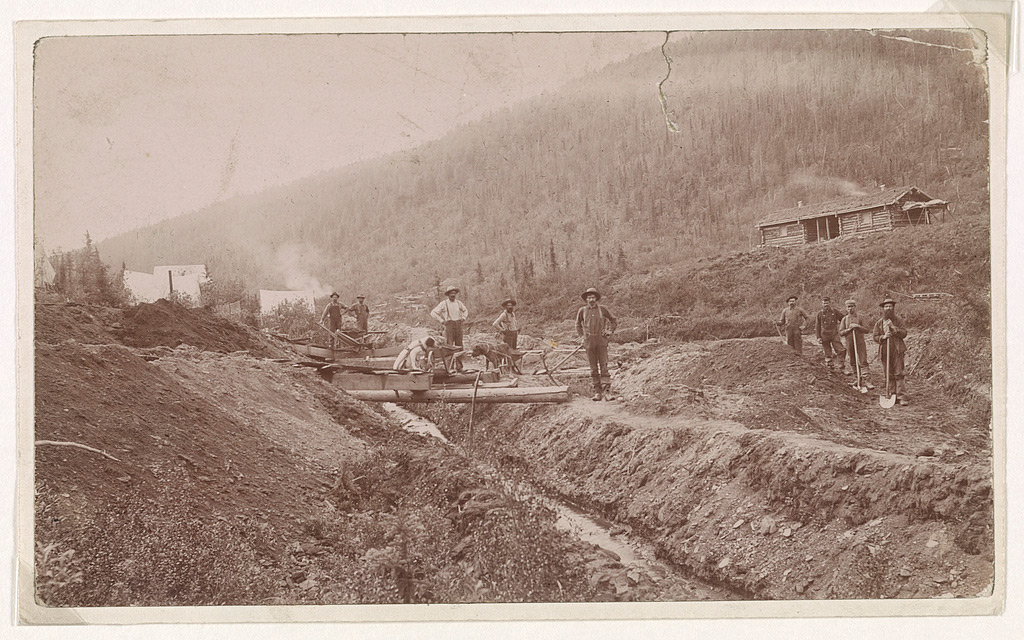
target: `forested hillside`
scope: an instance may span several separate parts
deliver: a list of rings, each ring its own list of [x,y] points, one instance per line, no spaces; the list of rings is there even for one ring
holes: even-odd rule
[[[238,277],[250,288],[296,287],[309,276],[348,295],[423,290],[442,280],[458,282],[469,298],[487,303],[521,291],[555,271],[573,282],[752,246],[756,220],[774,209],[885,185],[914,185],[962,210],[987,212],[987,88],[983,68],[976,65],[968,32],[797,32],[673,33],[664,51],[655,49],[567,85],[562,91],[508,108],[407,153],[391,155],[243,197],[102,242],[101,255],[110,264],[145,271],[160,263],[207,263],[214,278]]]

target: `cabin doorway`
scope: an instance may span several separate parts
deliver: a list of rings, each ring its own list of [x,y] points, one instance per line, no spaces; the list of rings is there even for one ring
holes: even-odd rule
[[[810,243],[830,240],[839,237],[840,231],[838,216],[832,215],[802,221],[804,228],[806,241]]]

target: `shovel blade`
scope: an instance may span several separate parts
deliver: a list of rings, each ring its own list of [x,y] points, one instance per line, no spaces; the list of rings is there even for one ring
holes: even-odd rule
[[[880,407],[885,408],[892,408],[895,404],[897,399],[895,393],[894,395],[887,397],[883,395],[879,397],[879,403]]]

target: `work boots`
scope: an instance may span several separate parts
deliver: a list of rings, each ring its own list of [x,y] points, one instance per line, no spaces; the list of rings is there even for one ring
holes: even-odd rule
[[[602,399],[602,393],[600,389],[596,390],[592,398],[593,401],[601,401]]]
[[[614,401],[618,398],[613,394],[611,390],[610,385],[605,385],[603,391],[604,396],[604,400],[609,401]]]
[[[906,406],[909,404],[905,396],[905,384],[903,378],[896,379],[896,389],[897,401],[900,406]]]

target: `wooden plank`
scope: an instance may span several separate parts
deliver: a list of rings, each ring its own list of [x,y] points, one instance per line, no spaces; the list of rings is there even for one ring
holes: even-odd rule
[[[475,403],[556,403],[569,401],[568,386],[560,387],[488,388],[433,389],[425,391],[397,390],[360,390],[346,391],[349,395],[358,400],[378,402],[409,403],[443,402],[452,403],[471,403],[475,394]]]
[[[438,384],[458,384],[473,383],[476,378],[476,372],[470,373],[464,372],[445,376],[441,373],[435,374],[434,382]],[[487,383],[494,383],[500,381],[500,372],[497,370],[481,371],[479,381]]]
[[[428,390],[431,385],[431,374],[426,372],[380,373],[367,374],[363,373],[337,372],[332,376],[331,382],[346,390]]]
[[[510,380],[494,382],[480,383],[479,386],[480,389],[491,388],[517,388],[519,384],[519,380],[515,378]],[[439,390],[454,389],[473,389],[473,383],[460,383],[458,384],[435,384],[430,388]]]

